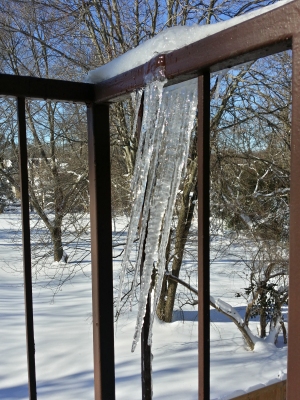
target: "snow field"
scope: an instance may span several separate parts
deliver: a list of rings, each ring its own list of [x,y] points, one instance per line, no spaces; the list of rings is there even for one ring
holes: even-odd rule
[[[89,268],[87,264],[85,268],[86,275],[79,273],[64,285],[54,298],[50,290],[35,285],[33,290],[35,321],[38,398],[44,400],[93,399],[93,374],[91,308],[91,283],[89,277]],[[227,399],[256,387],[284,378],[286,371],[286,354],[287,346],[283,346],[281,336],[277,347],[261,344],[252,352],[246,350],[242,339],[234,324],[215,310],[211,310],[211,399]],[[11,267],[22,265],[21,255],[18,247],[12,243],[12,237],[20,242],[20,235],[16,236],[15,227],[11,223],[19,216],[2,214],[0,218],[0,292],[1,306],[0,343],[0,400],[28,399],[27,386],[26,354],[22,276],[12,273]],[[154,399],[165,400],[172,398],[178,400],[197,400],[197,311],[191,307],[184,312],[184,323],[180,311],[175,313],[173,323],[165,324],[155,321],[153,339],[153,381]],[[136,304],[132,313],[127,313],[121,316],[117,326],[115,350],[116,372],[116,391],[118,400],[137,400],[141,398],[140,379],[140,350],[138,345],[134,354],[130,352],[136,317]],[[245,286],[239,275],[228,273],[236,260],[225,256],[211,266],[211,293],[237,307],[240,313],[246,304],[239,298],[233,298],[236,289]],[[116,259],[115,266],[115,278],[119,275],[120,260]],[[117,221],[117,230],[123,226],[124,221]],[[253,321],[254,329],[257,322]]]

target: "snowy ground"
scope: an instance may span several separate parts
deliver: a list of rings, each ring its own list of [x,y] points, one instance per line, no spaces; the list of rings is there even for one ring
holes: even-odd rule
[[[34,286],[34,304],[38,398],[45,400],[93,399],[92,329],[91,324],[91,287],[89,266],[86,262],[85,274],[79,273],[64,285],[54,299],[51,290]],[[1,320],[0,329],[0,400],[27,399],[27,381],[22,276],[12,272],[12,268],[20,269],[22,264],[20,250],[17,245],[20,240],[14,223],[18,218],[18,214],[0,214],[0,305]],[[240,334],[232,323],[216,311],[211,310],[211,399],[227,399],[259,386],[282,378],[286,372],[286,348],[280,339],[278,347],[267,345],[257,346],[254,352],[246,351]],[[168,324],[155,323],[153,348],[154,360],[153,368],[154,392],[154,399],[166,400],[171,398],[177,400],[197,399],[197,312],[191,309],[184,312],[184,323],[180,317],[180,312],[175,315],[175,322]],[[135,312],[121,316],[118,324],[116,338],[116,388],[118,400],[137,400],[141,398],[140,383],[140,357],[139,346],[134,354],[130,352],[135,320]],[[245,284],[238,276],[229,273],[235,260],[226,257],[212,264],[211,273],[211,292],[213,296],[220,297],[238,307],[241,312],[245,306],[240,299],[234,298],[234,293]],[[75,263],[75,255],[70,264]]]

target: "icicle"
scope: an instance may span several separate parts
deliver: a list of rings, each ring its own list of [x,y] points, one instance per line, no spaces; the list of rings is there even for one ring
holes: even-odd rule
[[[176,164],[174,170],[174,175],[171,186],[170,195],[164,221],[158,256],[157,269],[157,277],[154,294],[153,303],[153,311],[151,315],[148,342],[150,346],[152,342],[152,331],[155,313],[158,303],[161,291],[165,267],[165,257],[167,245],[169,238],[169,234],[171,226],[172,216],[175,204],[177,194],[183,169],[186,165],[189,148],[190,138],[193,127],[196,114],[197,98],[197,85],[188,89],[186,94],[181,96],[182,101],[185,101],[185,107],[180,108],[184,110],[182,120],[182,124],[180,128],[179,145],[176,156]]]
[[[154,129],[156,130],[155,135],[154,148],[153,152],[153,156],[147,182],[147,190],[145,196],[143,208],[143,212],[141,221],[140,238],[140,242],[137,261],[137,268],[136,268],[132,287],[132,291],[136,287],[138,275],[140,268],[144,251],[144,241],[146,237],[147,229],[147,223],[149,215],[150,209],[152,192],[156,177],[156,167],[157,163],[158,153],[164,132],[164,111],[166,104],[163,104],[159,112]]]
[[[212,76],[215,76],[216,74],[217,83],[214,95],[214,100],[218,101],[220,94],[220,87],[222,79],[224,78],[230,69],[226,69],[222,70],[217,73],[212,74]]]
[[[152,328],[156,305],[159,297],[164,271],[164,260],[171,220],[181,175],[186,162],[189,146],[189,139],[196,113],[196,92],[197,86],[195,80],[186,86],[181,84],[164,90],[161,106],[160,118],[156,128],[160,130],[160,147],[157,154],[157,158],[153,156],[150,172],[152,178],[148,180],[146,199],[144,206],[142,229],[142,237],[144,238],[147,229],[147,236],[145,246],[145,258],[142,272],[138,313],[132,349],[134,351],[140,336],[151,282],[151,278],[154,262],[157,266],[157,280],[153,303],[150,332]],[[143,241],[140,246],[138,262],[138,269],[140,264]],[[148,341],[151,343],[151,332]]]
[[[156,131],[153,127],[157,118],[158,118],[163,88],[165,81],[155,81],[146,86],[144,97],[144,111],[141,131],[140,136],[139,145],[137,153],[134,173],[131,185],[133,196],[133,204],[125,249],[120,276],[120,283],[117,304],[117,312],[119,311],[125,274],[129,262],[132,246],[135,239],[143,205],[149,167],[153,151],[153,143],[155,143],[155,137]]]
[[[134,138],[136,133],[138,116],[141,104],[142,94],[143,96],[144,89],[140,89],[135,92],[131,93],[131,97],[134,104],[135,104],[135,108],[134,119],[131,137],[132,141]]]

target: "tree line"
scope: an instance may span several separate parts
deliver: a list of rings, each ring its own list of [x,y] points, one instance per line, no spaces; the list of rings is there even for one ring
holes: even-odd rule
[[[250,271],[249,285],[241,295],[246,297],[252,294],[254,304],[247,311],[246,320],[258,313],[261,317],[261,336],[265,335],[266,327],[280,307],[289,300],[286,291],[280,292],[280,287],[286,287],[288,249],[291,92],[291,52],[286,52],[215,75],[211,79],[211,238],[217,237],[221,230],[234,232],[235,240],[242,242],[246,236],[256,250],[249,265],[245,265]],[[3,73],[82,81],[88,71],[108,62],[167,28],[178,25],[207,24],[215,23],[276,2],[276,0],[184,0],[167,0],[160,2],[156,0],[111,1],[87,0],[12,0],[8,2],[0,0],[0,66]],[[86,226],[80,227],[74,212],[85,214],[89,208],[86,121],[84,106],[44,101],[30,101],[26,103],[28,135],[29,178],[30,205],[45,225],[50,237],[48,251],[43,253],[44,241],[37,254],[38,259],[51,256],[55,262],[66,258],[63,245],[64,238],[72,230],[74,239],[86,232]],[[157,314],[162,321],[170,322],[178,294],[178,284],[187,245],[193,237],[194,221],[197,208],[197,138],[195,125],[186,172],[182,179],[166,256],[166,273]],[[133,172],[139,136],[132,137],[134,118],[134,100],[130,98],[111,106],[111,158],[113,215],[130,214],[130,179]],[[15,105],[13,99],[2,99],[0,103],[1,111],[0,128],[0,195],[3,202],[13,198],[19,190]],[[197,299],[190,299],[190,303],[196,304]]]

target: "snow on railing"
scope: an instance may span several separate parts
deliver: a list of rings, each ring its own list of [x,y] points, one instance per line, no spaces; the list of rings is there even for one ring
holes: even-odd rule
[[[87,82],[94,83],[98,83],[111,78],[141,65],[149,61],[154,57],[160,54],[165,54],[183,47],[207,37],[253,18],[289,3],[294,0],[282,0],[270,6],[263,7],[257,10],[218,23],[206,25],[177,26],[166,29],[154,37],[144,42],[135,48],[130,50],[108,63],[89,72],[87,76]]]

